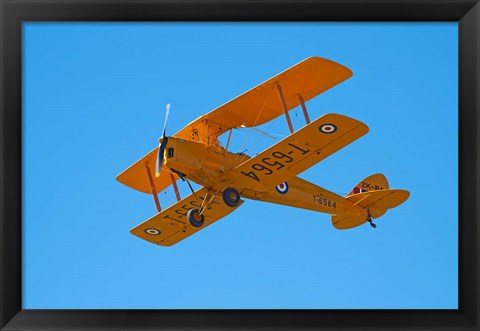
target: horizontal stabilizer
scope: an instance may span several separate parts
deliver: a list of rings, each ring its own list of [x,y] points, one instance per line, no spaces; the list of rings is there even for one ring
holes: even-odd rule
[[[361,225],[367,222],[367,216],[356,215],[352,214],[340,214],[338,215],[332,215],[332,223],[335,228],[340,230],[353,228]]]
[[[345,198],[357,205],[364,207],[375,207],[385,209],[390,209],[396,207],[407,200],[410,194],[408,191],[399,189],[388,189],[386,190],[374,191],[357,194]]]
[[[332,223],[335,228],[340,229],[347,229],[356,227],[368,221],[369,214],[373,218],[377,218],[385,214],[387,210],[396,207],[406,201],[410,195],[409,191],[397,189],[388,189],[384,190],[374,191],[360,193],[345,197],[346,199],[361,207],[365,210],[364,214],[360,215],[348,213],[335,215],[332,216]]]

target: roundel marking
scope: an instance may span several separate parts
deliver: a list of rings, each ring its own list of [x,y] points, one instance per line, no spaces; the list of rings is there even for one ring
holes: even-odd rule
[[[144,230],[144,232],[150,235],[159,235],[161,232],[159,230],[152,228],[148,228]]]
[[[333,124],[324,124],[319,127],[319,129],[320,131],[327,134],[334,133],[336,130],[337,132],[337,127]]]
[[[287,182],[284,182],[276,186],[276,189],[278,193],[282,194],[286,194],[288,191],[288,186]]]

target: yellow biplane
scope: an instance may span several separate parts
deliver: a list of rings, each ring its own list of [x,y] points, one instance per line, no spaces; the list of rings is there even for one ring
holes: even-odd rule
[[[309,119],[305,102],[322,93],[352,76],[351,70],[335,62],[317,57],[310,57],[192,122],[173,136],[166,136],[166,127],[169,110],[168,104],[162,136],[159,140],[159,146],[117,176],[118,181],[138,191],[153,195],[158,213],[129,232],[151,243],[163,246],[171,246],[231,213],[243,203],[242,197],[331,214],[332,225],[338,229],[349,229],[369,222],[372,227],[377,227],[371,220],[385,214],[388,209],[396,207],[408,199],[409,191],[390,188],[385,176],[377,174],[368,177],[355,186],[346,196],[340,196],[296,176],[368,132],[368,127],[360,121],[338,114],[326,114],[313,121]],[[232,153],[228,149],[233,129],[255,127],[265,123],[281,115],[285,116],[291,134],[271,147],[255,156],[251,157],[243,153]],[[158,194],[172,184],[178,201],[167,209],[161,210]],[[302,108],[306,123],[304,127],[294,132],[288,112],[298,106]],[[177,186],[177,179],[187,182],[192,194],[182,199]],[[219,137],[224,134],[229,134],[225,148],[220,144]],[[202,186],[198,191],[193,191],[190,180]]]

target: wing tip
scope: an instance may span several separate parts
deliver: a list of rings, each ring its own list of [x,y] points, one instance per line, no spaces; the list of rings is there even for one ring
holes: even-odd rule
[[[310,62],[327,63],[331,63],[340,68],[344,71],[345,75],[344,81],[345,80],[353,76],[353,71],[348,67],[338,62],[325,58],[318,56],[310,56],[304,60],[299,63],[306,62]]]

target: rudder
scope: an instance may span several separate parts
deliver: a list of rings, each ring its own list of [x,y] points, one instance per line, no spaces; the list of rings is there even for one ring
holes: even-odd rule
[[[373,191],[389,189],[389,185],[387,180],[385,176],[382,174],[377,173],[379,174],[374,174],[364,179],[355,186],[347,195],[347,197],[356,194],[371,191]]]

